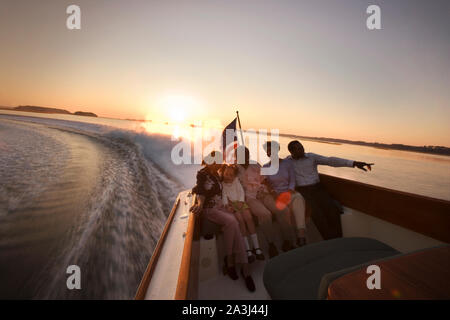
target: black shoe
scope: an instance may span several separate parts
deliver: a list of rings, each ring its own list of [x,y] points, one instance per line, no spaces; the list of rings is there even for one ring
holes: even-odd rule
[[[238,275],[237,274],[234,266],[228,266],[227,259],[227,257],[225,257],[224,261],[223,274],[226,275],[227,273],[232,280],[236,280],[238,279]]]
[[[245,276],[243,272],[243,269],[241,269],[241,274],[245,281],[245,283],[247,288],[250,292],[254,292],[256,290],[254,282],[251,276]]]
[[[256,260],[255,257],[255,256],[252,250],[247,250],[248,262],[248,263],[252,263]]]
[[[272,258],[278,255],[279,254],[277,249],[274,243],[269,243],[269,258]]]
[[[282,249],[285,252],[292,250],[294,248],[291,242],[291,241],[286,240],[283,242]]]
[[[296,243],[298,247],[302,247],[302,246],[306,245],[306,238],[304,237],[300,237],[296,239],[298,240],[297,241]]]
[[[260,248],[256,248],[254,249],[254,253],[255,255],[257,260],[265,260],[265,257]],[[258,253],[258,249],[261,253],[258,254],[257,251]]]

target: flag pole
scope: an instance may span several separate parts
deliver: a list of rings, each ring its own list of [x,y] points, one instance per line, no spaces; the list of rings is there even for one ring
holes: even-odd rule
[[[239,125],[241,138],[242,144],[243,145],[245,146],[245,142],[243,136],[241,124],[239,116],[239,111],[236,111],[238,122]]]

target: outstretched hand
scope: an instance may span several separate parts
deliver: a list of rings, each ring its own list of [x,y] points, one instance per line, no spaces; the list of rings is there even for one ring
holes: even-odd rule
[[[373,163],[368,163],[356,161],[355,160],[353,166],[365,171],[369,170],[370,172],[371,170],[371,166],[375,164]],[[366,168],[364,167],[367,167],[367,169]]]

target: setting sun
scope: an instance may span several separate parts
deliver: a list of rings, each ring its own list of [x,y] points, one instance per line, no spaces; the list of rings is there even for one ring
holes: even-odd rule
[[[196,106],[196,102],[192,97],[180,95],[170,95],[163,98],[162,101],[161,106],[165,111],[167,115],[168,120],[172,122],[179,123],[186,121],[187,117],[187,112],[191,112]]]

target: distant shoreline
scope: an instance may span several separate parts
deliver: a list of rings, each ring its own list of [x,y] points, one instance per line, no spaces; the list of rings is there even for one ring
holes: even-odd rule
[[[379,149],[390,150],[394,150],[416,152],[427,154],[450,156],[450,148],[442,146],[413,146],[401,144],[387,144],[375,142],[355,141],[351,140],[322,137],[313,137],[290,134],[286,134],[280,133],[278,136],[295,139],[301,139],[320,143],[324,143],[337,145],[344,144],[348,144],[371,147]],[[79,111],[72,113],[66,110],[62,109],[42,107],[32,106],[28,106],[8,107],[0,106],[0,110],[4,110],[28,112],[49,113],[76,115],[84,116],[99,117],[95,114],[90,112],[83,112]],[[152,120],[124,119],[117,119],[120,120],[124,120],[142,122],[152,122]],[[114,120],[118,118],[110,118]]]
[[[317,142],[323,143],[338,144],[350,144],[355,145],[372,147],[380,149],[405,151],[416,152],[438,155],[450,156],[450,148],[442,146],[413,146],[401,144],[387,144],[375,142],[354,141],[352,140],[341,139],[322,137],[311,137],[289,134],[281,134],[280,132],[279,136],[295,139],[302,139]]]
[[[53,108],[44,107],[38,106],[26,106],[8,107],[4,107],[0,106],[0,109],[3,110],[17,111],[26,112],[34,112],[38,113],[55,114],[61,114],[76,115],[81,116],[98,117],[96,114],[91,112],[77,111],[73,113],[63,109]]]

